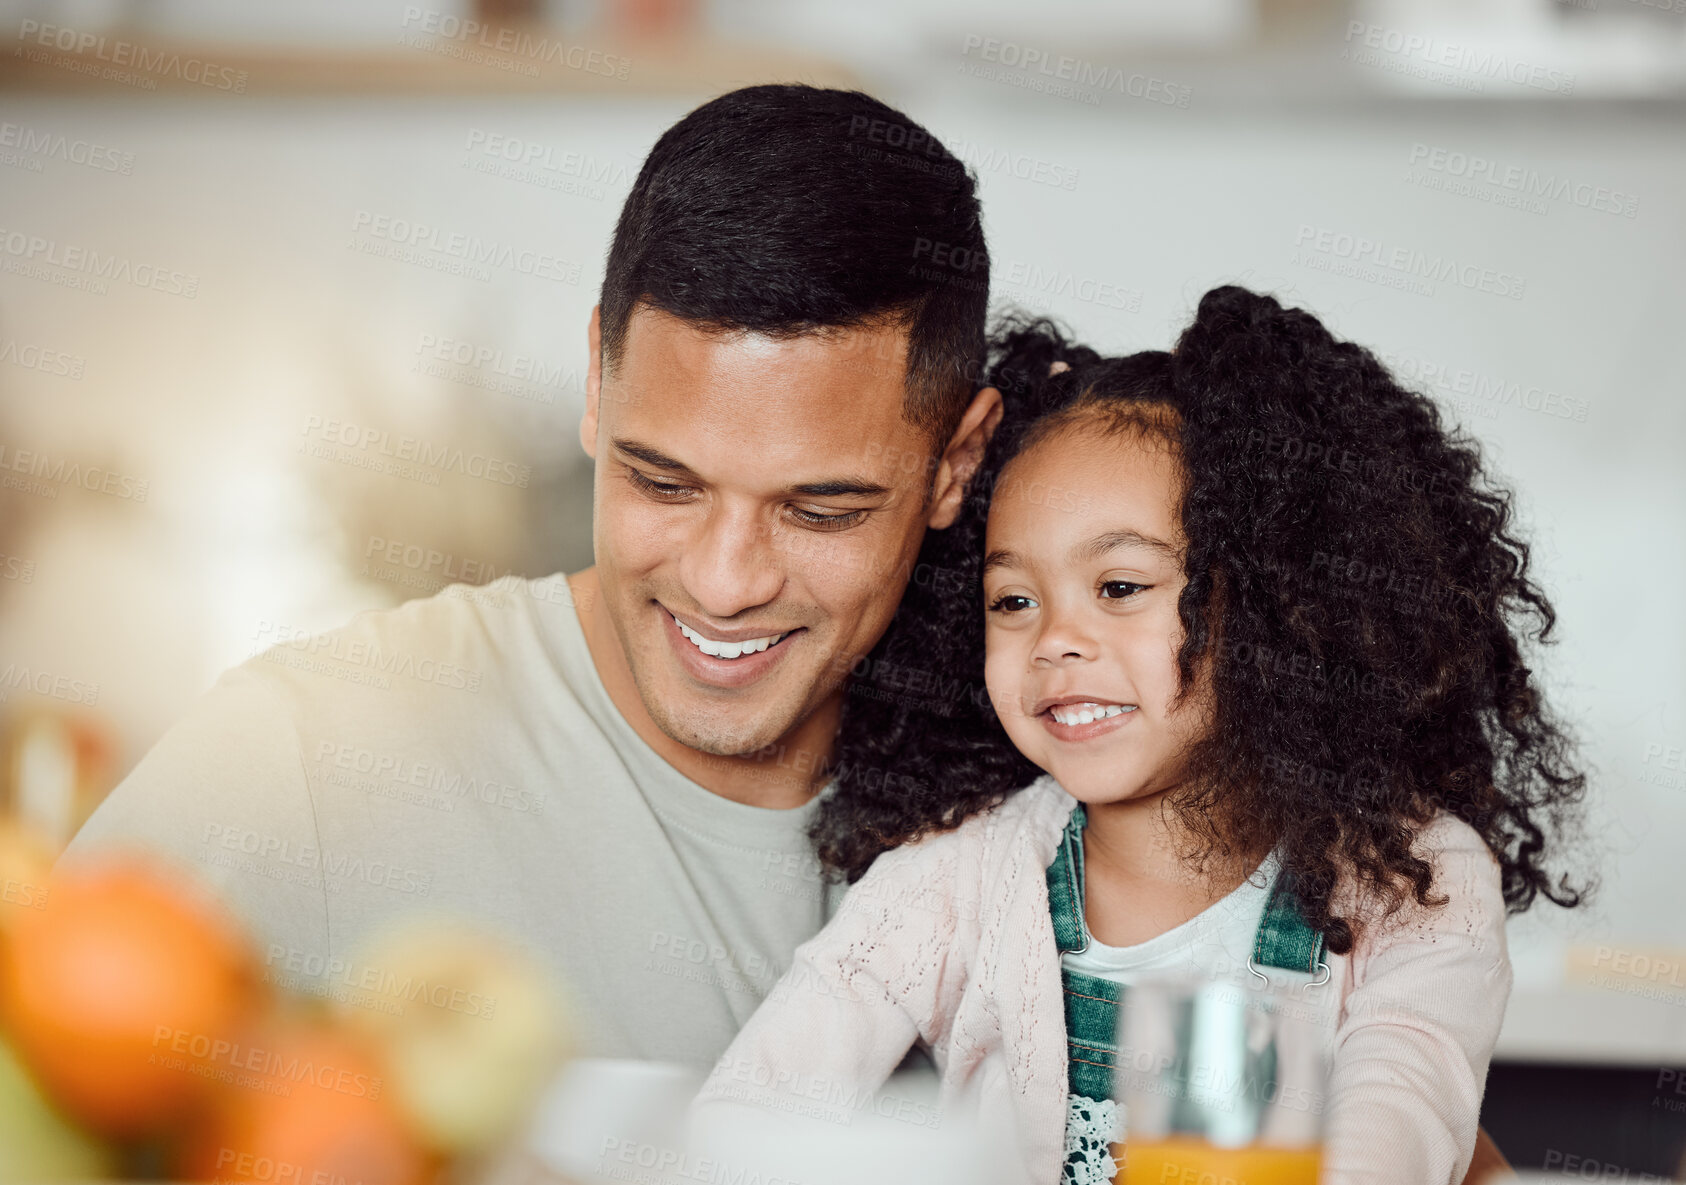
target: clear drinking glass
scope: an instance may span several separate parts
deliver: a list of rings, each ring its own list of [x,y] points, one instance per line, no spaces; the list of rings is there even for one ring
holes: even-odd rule
[[[1214,1181],[1237,1185],[1315,1185],[1319,1174],[1333,1024],[1315,985],[1257,986],[1181,980],[1133,983],[1124,993],[1116,1068],[1118,1096],[1124,1104],[1126,1141],[1113,1152],[1121,1167],[1119,1185],[1189,1185]]]

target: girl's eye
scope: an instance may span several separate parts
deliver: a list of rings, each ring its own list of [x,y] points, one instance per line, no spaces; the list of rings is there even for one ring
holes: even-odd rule
[[[1034,607],[1034,602],[1029,598],[1015,594],[1007,594],[995,599],[988,607],[989,612],[1013,613]]]
[[[799,507],[791,507],[792,516],[804,525],[819,530],[839,530],[862,519],[867,513],[864,509],[834,513],[822,513],[803,509]]]
[[[1102,599],[1125,599],[1148,587],[1143,585],[1125,581],[1106,581],[1100,587]]]
[[[647,476],[638,470],[628,468],[627,473],[632,484],[644,492],[658,498],[671,500],[683,497],[691,491],[689,487],[658,481]]]

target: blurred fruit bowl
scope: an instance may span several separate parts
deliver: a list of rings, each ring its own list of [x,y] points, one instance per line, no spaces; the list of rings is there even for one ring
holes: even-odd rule
[[[527,954],[464,923],[413,920],[379,938],[357,961],[359,991],[310,995],[271,990],[262,983],[253,946],[223,908],[194,886],[143,855],[120,855],[53,870],[50,844],[0,819],[0,1184],[171,1175],[185,1180],[262,1185],[427,1185],[494,1151],[515,1133],[568,1054],[567,1016],[558,987]]]

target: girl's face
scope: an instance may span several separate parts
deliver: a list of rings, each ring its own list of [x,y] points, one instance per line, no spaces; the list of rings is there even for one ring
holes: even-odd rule
[[[1014,745],[1083,803],[1103,803],[1158,794],[1177,784],[1179,754],[1210,717],[1199,695],[1172,709],[1179,684],[1175,655],[1184,637],[1176,606],[1184,584],[1178,462],[1173,447],[1155,434],[1107,432],[1092,420],[1080,420],[1018,455],[1002,470],[989,511],[983,583],[986,609],[986,683],[995,707]]]

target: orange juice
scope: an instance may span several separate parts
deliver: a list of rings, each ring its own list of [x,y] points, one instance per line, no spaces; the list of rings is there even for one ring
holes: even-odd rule
[[[1123,1166],[1118,1185],[1317,1185],[1321,1154],[1318,1146],[1300,1147],[1245,1146],[1237,1148],[1221,1148],[1196,1139],[1175,1138],[1153,1141],[1137,1140],[1113,1147],[1114,1158]]]

